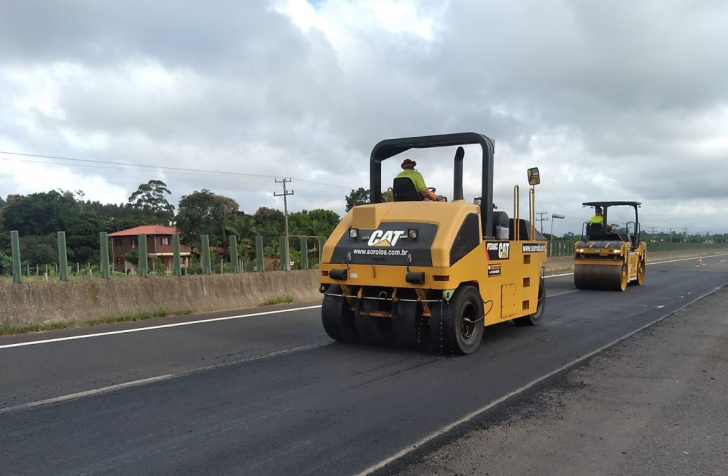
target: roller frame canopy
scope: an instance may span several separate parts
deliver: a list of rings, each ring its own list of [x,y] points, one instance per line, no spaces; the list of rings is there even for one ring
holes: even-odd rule
[[[493,206],[493,179],[494,141],[482,134],[472,132],[412,137],[383,140],[376,144],[371,153],[370,166],[370,203],[382,203],[382,196],[381,163],[385,160],[412,149],[420,149],[469,145],[476,144],[481,146],[482,156],[481,207],[484,234],[489,237],[493,236],[492,214]],[[454,200],[463,200],[463,169],[462,165],[463,157],[463,151],[460,147],[456,153],[454,161]]]
[[[582,205],[585,206],[594,207],[598,206],[604,209],[605,220],[607,219],[606,217],[607,213],[606,208],[614,206],[630,206],[634,208],[635,214],[635,222],[639,224],[638,213],[638,209],[641,205],[641,202],[631,201],[591,201],[589,202],[583,202]]]

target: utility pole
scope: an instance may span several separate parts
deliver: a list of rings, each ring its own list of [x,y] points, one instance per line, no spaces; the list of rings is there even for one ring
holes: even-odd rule
[[[671,241],[673,229],[671,226],[669,229],[669,242],[673,241],[672,240]]]
[[[540,231],[542,235],[543,233],[543,221],[548,221],[548,218],[543,218],[545,217],[543,216],[548,214],[548,212],[535,212],[540,216],[536,220],[540,222]]]
[[[554,237],[553,232],[553,226],[555,219],[563,219],[566,217],[565,216],[558,214],[553,213],[551,217],[552,218],[551,225],[551,239],[553,240]]]
[[[684,240],[685,243],[687,243],[687,236],[688,228],[683,228],[682,231],[685,237]]]
[[[287,195],[294,195],[294,191],[292,189],[289,193],[286,188],[287,183],[291,182],[291,179],[284,178],[280,180],[276,179],[275,180],[276,183],[281,183],[283,187],[283,193],[279,194],[274,192],[274,196],[283,196],[284,200],[284,212],[285,234],[286,243],[285,244],[285,270],[289,270],[290,265],[289,242],[289,228],[288,223],[287,200]]]
[[[650,239],[653,240],[654,240],[654,235],[656,227],[654,226],[650,226]]]

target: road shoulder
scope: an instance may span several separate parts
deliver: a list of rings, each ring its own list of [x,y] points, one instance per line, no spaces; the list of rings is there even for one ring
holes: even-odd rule
[[[719,475],[728,472],[728,408],[725,395],[728,386],[728,289],[724,288],[657,324],[625,340],[562,377],[556,382],[489,422],[419,459],[397,474],[406,475],[523,475],[565,474],[631,475],[697,474]]]

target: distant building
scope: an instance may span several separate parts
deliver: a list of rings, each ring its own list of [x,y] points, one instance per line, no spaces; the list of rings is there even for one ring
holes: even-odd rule
[[[164,266],[162,272],[173,269],[173,246],[172,237],[179,232],[173,227],[154,225],[145,225],[107,234],[113,241],[112,245],[113,265],[114,271],[125,272],[131,269],[136,270],[137,266],[125,261],[124,256],[130,251],[138,251],[139,246],[138,241],[140,234],[146,234],[148,259],[153,260],[158,257],[162,259]],[[180,262],[182,267],[188,267],[191,254],[190,246],[180,244]]]

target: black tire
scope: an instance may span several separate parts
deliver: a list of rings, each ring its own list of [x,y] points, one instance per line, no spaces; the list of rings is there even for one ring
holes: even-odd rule
[[[544,278],[540,279],[537,302],[537,309],[533,314],[526,316],[514,319],[515,324],[522,326],[534,326],[539,324],[542,318],[545,309],[546,299]]]
[[[430,333],[425,326],[422,315],[422,309],[419,303],[414,301],[399,301],[396,305],[396,311],[392,323],[392,330],[395,342],[399,346],[407,348],[420,350],[429,349],[431,344]]]
[[[431,332],[435,348],[440,347],[442,351],[459,355],[470,354],[477,350],[482,340],[484,325],[483,303],[479,292],[475,287],[465,285],[457,289],[449,302],[443,302],[432,307],[431,316]]]
[[[354,320],[359,341],[364,343],[378,345],[392,345],[394,342],[391,325],[392,321],[391,317],[379,317],[379,315],[385,315],[391,311],[393,302],[384,298],[390,297],[385,289],[372,287],[368,287],[363,289],[357,303]]]
[[[341,296],[342,291],[339,285],[331,285],[327,291],[323,299],[322,306],[322,323],[325,331],[332,339],[343,342],[352,343],[357,341],[357,335],[354,318],[354,311],[350,309],[349,304],[345,298]]]
[[[391,326],[391,319],[387,318],[366,316],[357,312],[355,316],[355,321],[356,331],[360,342],[369,344],[385,346],[393,344],[394,342]]]

